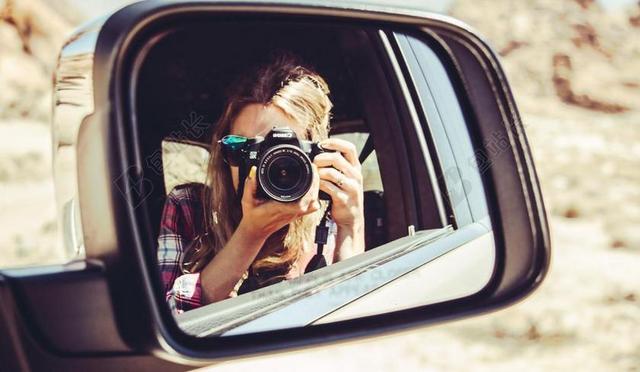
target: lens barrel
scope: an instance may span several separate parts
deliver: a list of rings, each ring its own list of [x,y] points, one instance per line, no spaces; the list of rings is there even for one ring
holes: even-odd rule
[[[311,161],[305,152],[298,147],[288,144],[281,144],[269,148],[261,157],[258,163],[258,180],[259,186],[266,196],[281,202],[290,202],[298,200],[307,193],[311,186],[313,176],[312,171]]]

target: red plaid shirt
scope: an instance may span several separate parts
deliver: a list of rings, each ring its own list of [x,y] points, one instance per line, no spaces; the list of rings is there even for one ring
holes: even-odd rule
[[[168,195],[164,207],[158,240],[158,260],[159,268],[166,295],[166,299],[174,312],[180,313],[201,306],[202,292],[199,273],[182,273],[181,264],[185,251],[197,236],[201,234],[204,227],[203,222],[203,206],[201,200],[202,184],[193,183],[176,186]]]

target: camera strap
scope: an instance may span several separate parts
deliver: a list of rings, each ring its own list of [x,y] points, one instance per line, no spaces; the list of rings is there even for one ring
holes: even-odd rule
[[[331,200],[328,204],[322,219],[316,228],[315,235],[315,242],[317,246],[317,251],[310,261],[305,269],[305,273],[311,272],[321,268],[327,266],[326,260],[323,254],[323,247],[327,244],[329,232],[328,220],[328,216],[330,212],[331,206]]]

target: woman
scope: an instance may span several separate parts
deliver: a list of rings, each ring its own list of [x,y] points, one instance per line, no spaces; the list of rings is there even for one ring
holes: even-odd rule
[[[362,175],[355,148],[350,142],[328,138],[330,110],[329,89],[323,78],[309,68],[301,66],[292,55],[281,54],[265,65],[246,75],[231,88],[226,105],[213,133],[206,185],[192,184],[178,186],[169,194],[164,208],[159,239],[158,260],[168,302],[175,312],[181,312],[287,279],[301,276],[317,250],[314,241],[315,229],[325,212],[327,203],[318,199],[319,189],[331,196],[330,213],[330,236],[322,253],[328,265],[364,252],[364,228]],[[321,143],[322,147],[334,151],[321,153],[313,160],[313,183],[306,195],[296,202],[284,203],[256,198],[257,181],[254,166],[243,185],[239,185],[239,169],[225,161],[219,140],[229,134],[247,137],[263,136],[275,126],[289,126],[299,137]],[[239,187],[243,187],[241,201],[237,196]]]

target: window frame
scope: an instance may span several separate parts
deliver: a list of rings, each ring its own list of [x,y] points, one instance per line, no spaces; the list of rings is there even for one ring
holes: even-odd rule
[[[412,195],[412,201],[406,203],[405,207],[410,208],[409,217],[411,222],[407,226],[413,225],[416,230],[441,228],[452,224],[447,220],[445,207],[437,180],[439,178],[433,157],[435,153],[430,150],[420,127],[412,97],[400,64],[387,35],[382,28],[369,35],[375,46],[377,57],[381,62],[379,66],[383,71],[387,85],[384,91],[389,94],[388,102],[393,102],[392,106],[395,113],[400,130],[393,133],[387,133],[382,142],[392,137],[397,149],[404,149],[400,165],[407,168],[408,176],[402,180],[403,185]]]
[[[456,79],[456,75],[450,73],[452,63],[443,59],[446,55],[444,46],[437,37],[428,31],[424,30],[430,37],[413,32],[404,34],[388,33],[393,43],[393,47],[401,63],[404,74],[409,86],[426,137],[437,161],[438,181],[442,186],[442,192],[452,224],[458,228],[476,222],[487,220],[488,210],[481,173],[484,169],[483,158],[476,148],[480,148],[479,144],[474,143],[474,130],[471,124],[473,120],[470,114],[471,110],[465,110],[464,95],[459,92],[459,83]],[[428,54],[422,53],[419,59],[416,48],[428,48]],[[448,115],[442,114],[453,110],[458,110]]]

